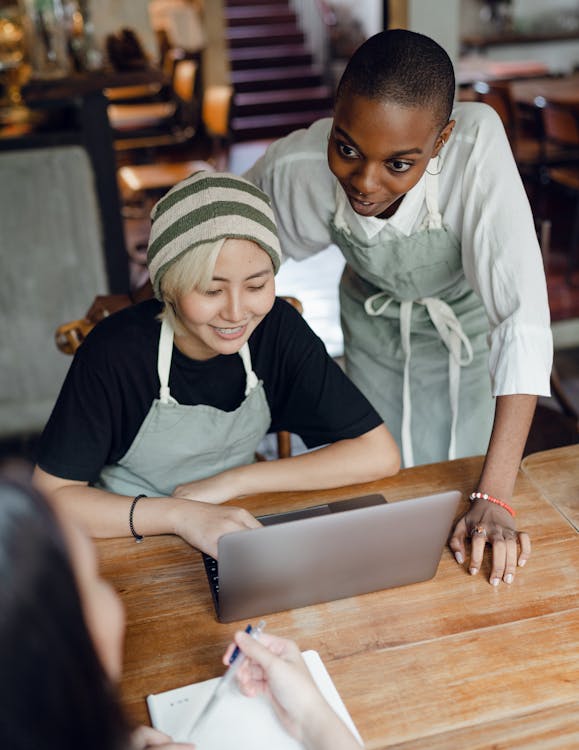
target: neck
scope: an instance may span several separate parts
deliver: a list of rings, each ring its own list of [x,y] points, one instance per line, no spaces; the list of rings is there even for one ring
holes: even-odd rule
[[[391,218],[395,214],[402,202],[405,196],[403,195],[393,203],[384,211],[375,218],[386,219]]]

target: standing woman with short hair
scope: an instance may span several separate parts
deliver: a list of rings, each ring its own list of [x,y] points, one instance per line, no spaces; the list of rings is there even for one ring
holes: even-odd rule
[[[512,582],[517,564],[524,565],[531,551],[528,535],[517,531],[510,499],[538,395],[549,395],[552,343],[545,277],[529,204],[500,118],[489,106],[477,103],[454,104],[455,80],[452,64],[446,52],[430,37],[399,29],[379,33],[362,44],[349,61],[338,88],[333,119],[324,119],[275,143],[245,175],[272,197],[283,250],[297,261],[336,243],[347,261],[340,285],[341,318],[345,342],[346,371],[383,417],[397,440],[406,466],[486,453],[486,460],[468,512],[458,523],[450,543],[459,564],[466,560],[465,538],[472,537],[470,573],[479,572],[486,541],[494,546],[490,583]]]

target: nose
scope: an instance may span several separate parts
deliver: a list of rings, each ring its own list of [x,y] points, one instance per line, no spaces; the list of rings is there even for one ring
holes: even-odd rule
[[[238,322],[243,320],[243,301],[242,296],[238,290],[233,290],[233,289],[228,292],[225,304],[222,313],[222,317],[229,322]]]
[[[380,188],[380,184],[378,170],[381,165],[374,165],[370,163],[362,163],[351,178],[350,183],[354,190],[364,196],[368,196],[375,192]]]

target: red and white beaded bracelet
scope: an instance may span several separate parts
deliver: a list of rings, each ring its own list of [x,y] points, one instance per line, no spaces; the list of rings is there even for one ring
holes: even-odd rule
[[[512,517],[516,517],[516,513],[513,508],[503,501],[492,496],[486,493],[482,493],[477,491],[471,493],[469,497],[470,501],[472,502],[478,499],[483,499],[498,505],[506,510]]]

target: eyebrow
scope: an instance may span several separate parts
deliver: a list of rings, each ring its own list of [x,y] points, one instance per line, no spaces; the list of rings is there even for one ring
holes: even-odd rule
[[[422,150],[416,147],[414,148],[405,150],[401,150],[393,153],[386,156],[383,160],[395,158],[401,156],[415,154],[419,155],[424,154]],[[345,138],[361,153],[363,153],[362,149],[358,145],[354,139],[345,131],[341,127],[336,125],[335,130],[341,134]]]
[[[263,277],[269,275],[273,273],[273,269],[264,269],[253,274],[245,278],[244,281],[249,281],[254,279]],[[228,282],[231,281],[224,277],[213,276],[211,281]]]

